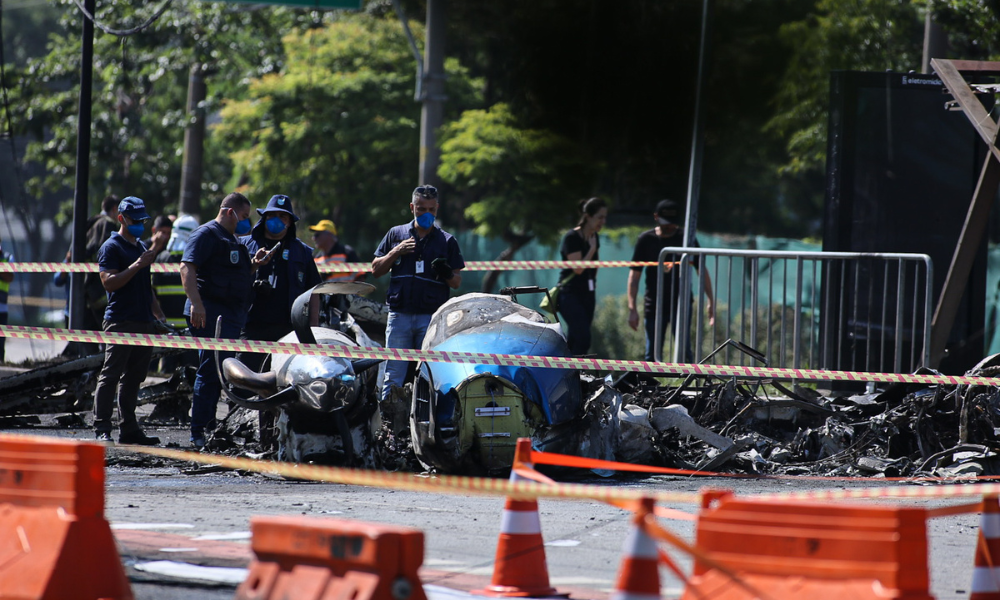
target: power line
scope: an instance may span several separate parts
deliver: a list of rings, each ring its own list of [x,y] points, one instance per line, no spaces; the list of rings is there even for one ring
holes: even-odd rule
[[[121,37],[125,37],[133,35],[142,31],[152,25],[164,13],[171,3],[171,0],[165,0],[163,4],[152,17],[142,24],[134,28],[122,30],[109,27],[97,21],[96,17],[90,13],[82,3],[78,0],[74,0],[74,2],[87,19],[91,20],[96,27],[109,34]]]

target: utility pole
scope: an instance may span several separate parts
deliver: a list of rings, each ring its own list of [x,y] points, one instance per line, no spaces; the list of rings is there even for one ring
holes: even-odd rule
[[[205,117],[203,105],[207,95],[207,88],[200,60],[192,65],[189,72],[189,84],[187,100],[187,114],[184,141],[184,148],[181,181],[181,192],[178,213],[192,215],[199,219],[202,176],[205,129]]]
[[[933,17],[933,12],[928,6],[925,16],[925,27],[923,45],[922,63],[921,72],[925,74],[931,73],[930,61],[934,58],[946,58],[948,46],[948,38],[942,26],[935,21]]]
[[[686,208],[684,243],[686,247],[694,247],[697,225],[703,155],[704,151],[703,132],[704,118],[702,108],[706,76],[708,53],[711,30],[712,0],[703,0],[702,22],[695,98],[694,117]]]
[[[83,16],[82,47],[80,73],[80,84],[77,139],[76,174],[73,208],[73,226],[71,252],[71,262],[82,262],[84,258],[89,191],[89,170],[91,126],[94,23],[90,18]],[[71,329],[82,329],[84,311],[83,281],[86,273],[71,273],[69,296],[69,325]],[[95,0],[84,0],[84,6],[88,14],[95,15]]]
[[[418,184],[438,185],[437,172],[441,153],[436,144],[436,134],[443,122],[443,107],[445,99],[444,86],[445,0],[428,0],[426,16],[426,37],[424,67],[420,142],[419,175]]]

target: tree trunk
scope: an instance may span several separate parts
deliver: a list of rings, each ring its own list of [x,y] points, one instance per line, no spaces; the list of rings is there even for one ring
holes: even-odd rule
[[[532,240],[534,236],[523,236],[514,234],[508,231],[503,237],[511,244],[500,253],[495,260],[500,261],[508,261],[512,260],[516,252]],[[493,293],[493,290],[502,271],[489,271],[484,274],[481,288],[483,293]]]

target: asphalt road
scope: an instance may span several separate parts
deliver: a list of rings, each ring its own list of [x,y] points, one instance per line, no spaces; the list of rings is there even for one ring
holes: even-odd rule
[[[491,576],[504,499],[495,497],[411,492],[288,480],[270,476],[226,471],[188,463],[143,457],[119,448],[107,450],[105,515],[112,524],[137,600],[166,600],[176,598],[231,598],[249,560],[249,524],[252,516],[292,515],[344,518],[417,527],[425,532],[426,544],[423,577],[424,585],[466,590],[485,585]],[[577,598],[605,599],[612,588],[621,558],[622,545],[629,528],[629,514],[596,501],[540,500],[540,513],[551,584]],[[932,519],[929,524],[932,593],[939,599],[967,598],[979,519],[976,513]],[[746,495],[812,489],[882,486],[878,480],[835,482],[796,479],[776,480],[746,480],[663,477],[603,479],[591,476],[582,482],[659,491],[695,492],[705,486],[729,488]],[[52,429],[17,432],[90,440],[93,434],[88,430]],[[664,569],[660,569],[664,597],[678,597],[684,585]],[[687,540],[693,540],[693,521],[663,520],[663,525]],[[149,432],[181,445],[187,438],[183,430],[162,429]],[[936,506],[969,503],[969,499],[909,501],[910,505]],[[671,552],[685,570],[690,570],[690,561],[680,553]],[[694,514],[695,505],[678,505],[670,507]],[[192,573],[191,565],[216,568]],[[174,572],[187,564],[188,572]]]

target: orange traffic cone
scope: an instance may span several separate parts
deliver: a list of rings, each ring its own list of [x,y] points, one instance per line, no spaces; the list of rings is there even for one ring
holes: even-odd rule
[[[495,561],[494,571],[491,583],[487,588],[472,591],[476,594],[497,597],[568,597],[550,586],[543,540],[540,523],[537,500],[515,500],[508,497],[505,504]],[[531,464],[524,459],[524,446],[519,443],[510,478],[510,482],[529,481],[515,472],[518,466],[532,468]],[[530,441],[527,449],[530,453]]]
[[[653,513],[654,505],[652,498],[642,498],[632,520],[633,526],[624,545],[624,555],[614,590],[609,600],[660,600],[660,582],[658,568],[658,554],[655,542],[643,529],[642,522],[646,516]]]
[[[1000,502],[996,495],[983,497],[983,502],[980,531],[979,531],[974,562],[974,570],[971,588],[970,600],[1000,600]]]

